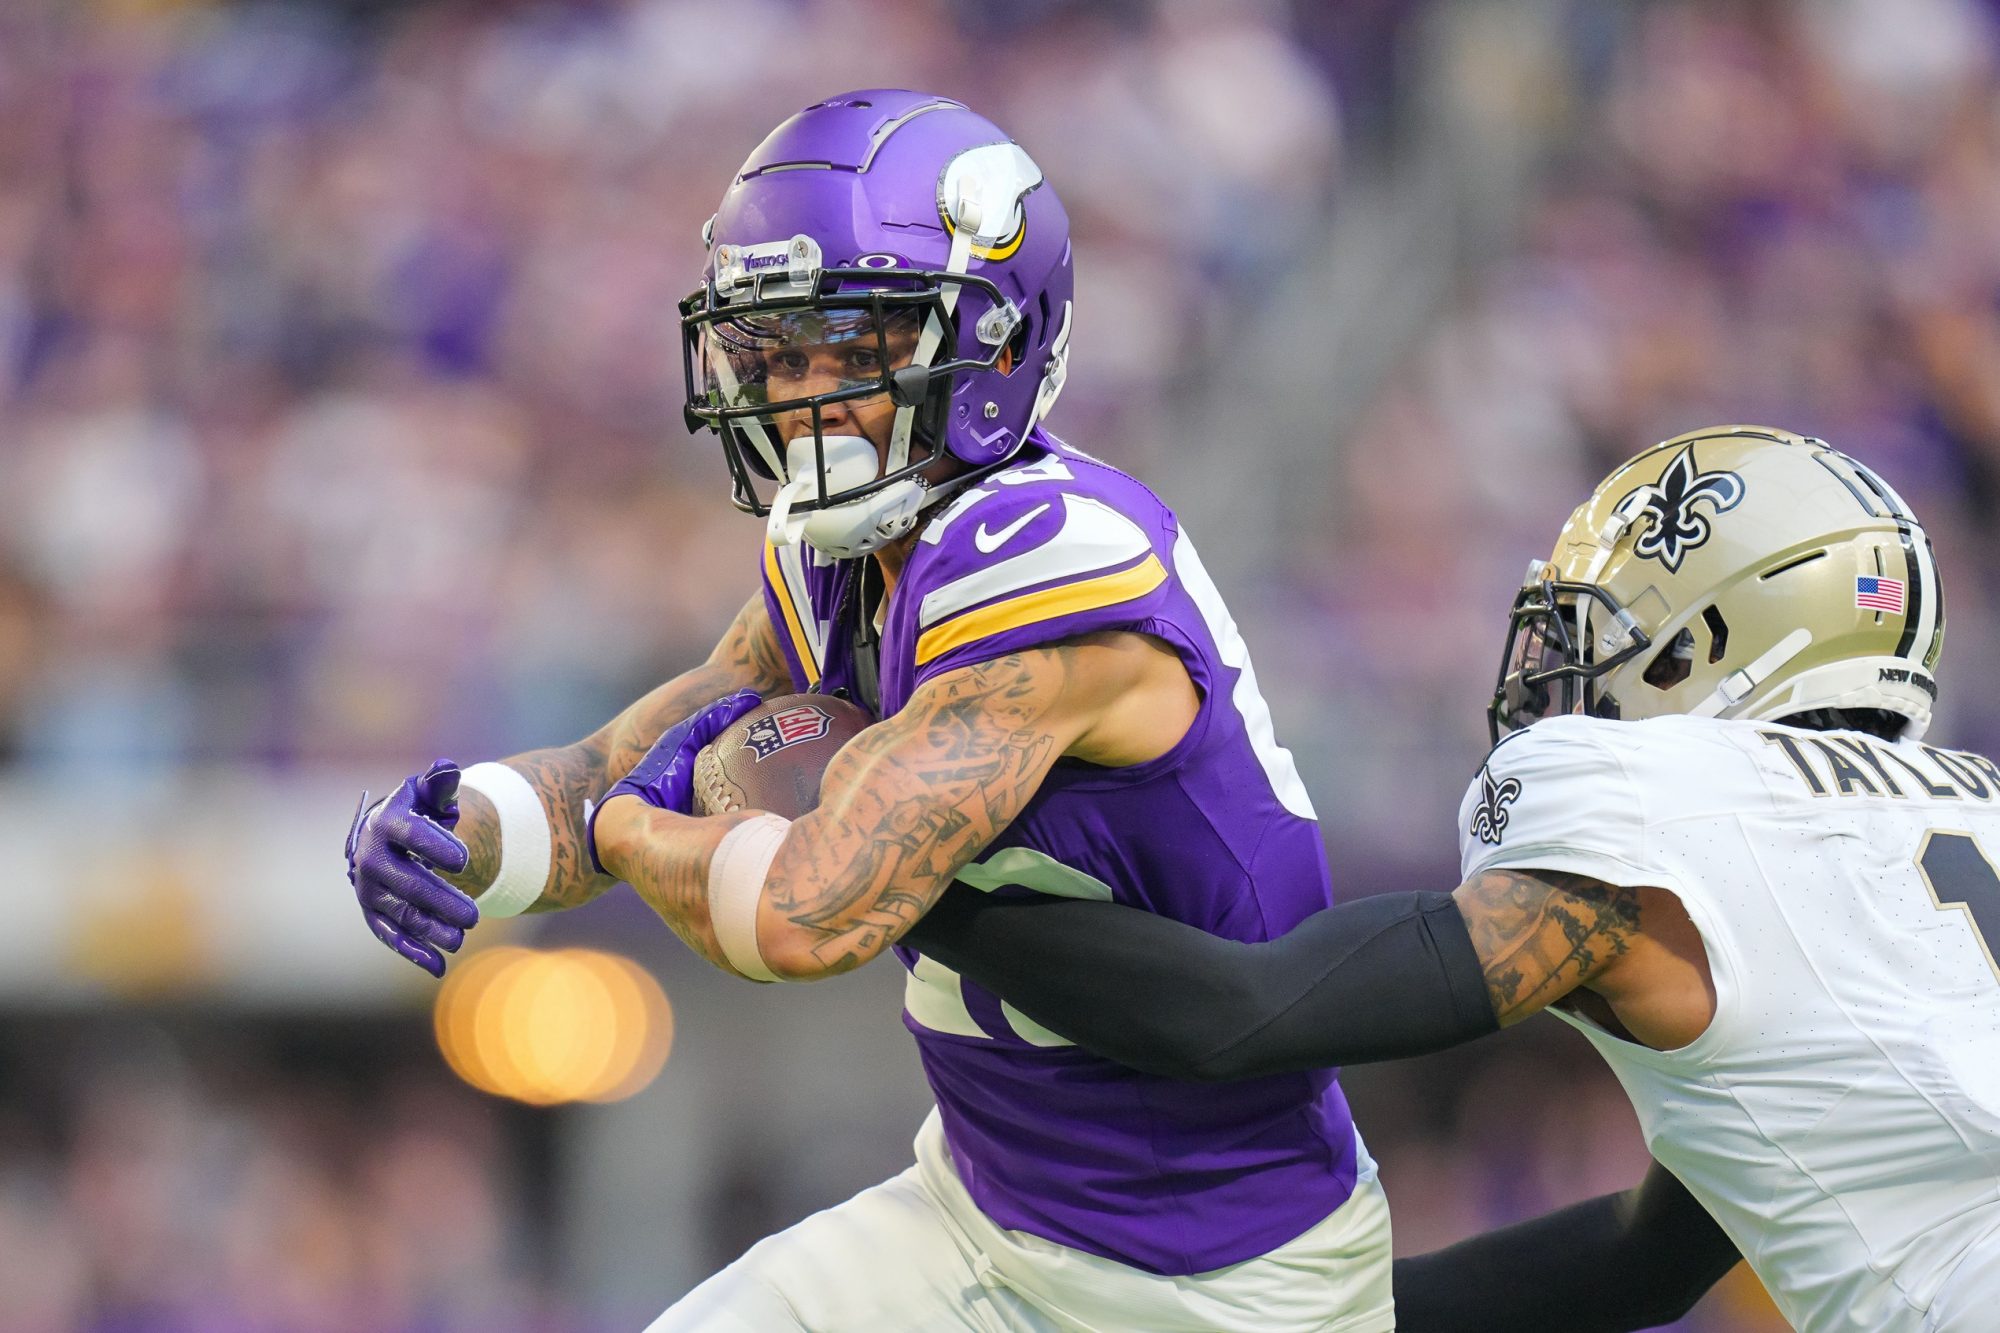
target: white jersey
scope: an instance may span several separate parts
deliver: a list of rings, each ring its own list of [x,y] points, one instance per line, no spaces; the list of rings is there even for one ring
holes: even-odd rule
[[[1559,1010],[1596,1045],[1630,1095],[1652,1154],[1684,1183],[1732,1237],[1793,1326],[1814,1332],[1915,1330],[1959,1261],[2000,1227],[2000,769],[1984,757],[1846,732],[1818,733],[1772,724],[1673,717],[1626,723],[1565,716],[1544,721],[1496,746],[1460,810],[1465,874],[1501,867],[1571,871],[1617,885],[1666,888],[1682,900],[1705,942],[1717,994],[1717,1016],[1698,1040],[1676,1051],[1653,1052]]]

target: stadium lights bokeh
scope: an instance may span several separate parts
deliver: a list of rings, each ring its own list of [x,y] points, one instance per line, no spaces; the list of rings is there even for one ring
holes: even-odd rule
[[[665,1065],[673,1042],[673,1013],[665,993],[654,978],[630,959],[591,949],[538,950],[496,946],[463,959],[446,978],[435,1003],[434,1024],[440,1050],[453,1072],[477,1089],[534,1105],[619,1101],[647,1087]]]

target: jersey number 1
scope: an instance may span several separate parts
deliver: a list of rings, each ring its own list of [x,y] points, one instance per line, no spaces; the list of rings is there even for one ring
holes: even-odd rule
[[[1917,866],[1939,909],[1954,908],[1966,911],[1981,941],[1989,964],[2000,977],[2000,963],[1996,963],[1996,943],[2000,943],[2000,875],[1975,838],[1968,833],[1934,830],[1928,831],[1916,857]]]

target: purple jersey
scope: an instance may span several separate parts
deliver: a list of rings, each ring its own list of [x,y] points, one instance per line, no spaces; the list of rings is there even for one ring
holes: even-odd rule
[[[861,593],[862,561],[833,561],[804,547],[765,550],[766,600],[799,684],[851,691],[890,715],[931,677],[1019,650],[1098,630],[1144,632],[1177,650],[1202,698],[1194,726],[1166,756],[1118,769],[1060,759],[1021,814],[958,878],[980,889],[1114,899],[1244,942],[1271,939],[1329,903],[1328,873],[1318,827],[1289,753],[1277,745],[1240,636],[1171,511],[1134,479],[1039,432],[1015,461],[944,505],[923,530],[888,604],[877,651]],[[1352,1192],[1356,1166],[1351,1118],[1332,1072],[1284,1075],[1224,1085],[1182,1083],[1136,1072],[1083,1052],[935,961],[899,948],[907,970],[905,1021],[916,1037],[955,1163],[971,1195],[996,1223],[1161,1274],[1205,1273],[1271,1251],[1331,1213]]]

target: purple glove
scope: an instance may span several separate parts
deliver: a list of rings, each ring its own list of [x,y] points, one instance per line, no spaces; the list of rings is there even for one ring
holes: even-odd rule
[[[651,748],[626,776],[613,785],[591,810],[587,828],[587,843],[595,868],[606,874],[595,847],[595,822],[604,805],[616,796],[635,794],[652,806],[684,814],[691,814],[694,761],[699,752],[738,719],[763,703],[760,694],[746,689],[718,699],[664,732]]]
[[[387,947],[438,977],[446,968],[441,952],[455,952],[463,942],[463,932],[476,924],[480,916],[473,900],[441,878],[433,866],[455,873],[465,870],[469,855],[463,842],[450,831],[458,819],[457,792],[460,769],[450,760],[438,760],[423,774],[406,779],[391,796],[371,807],[364,791],[346,845],[349,878],[371,930]]]

